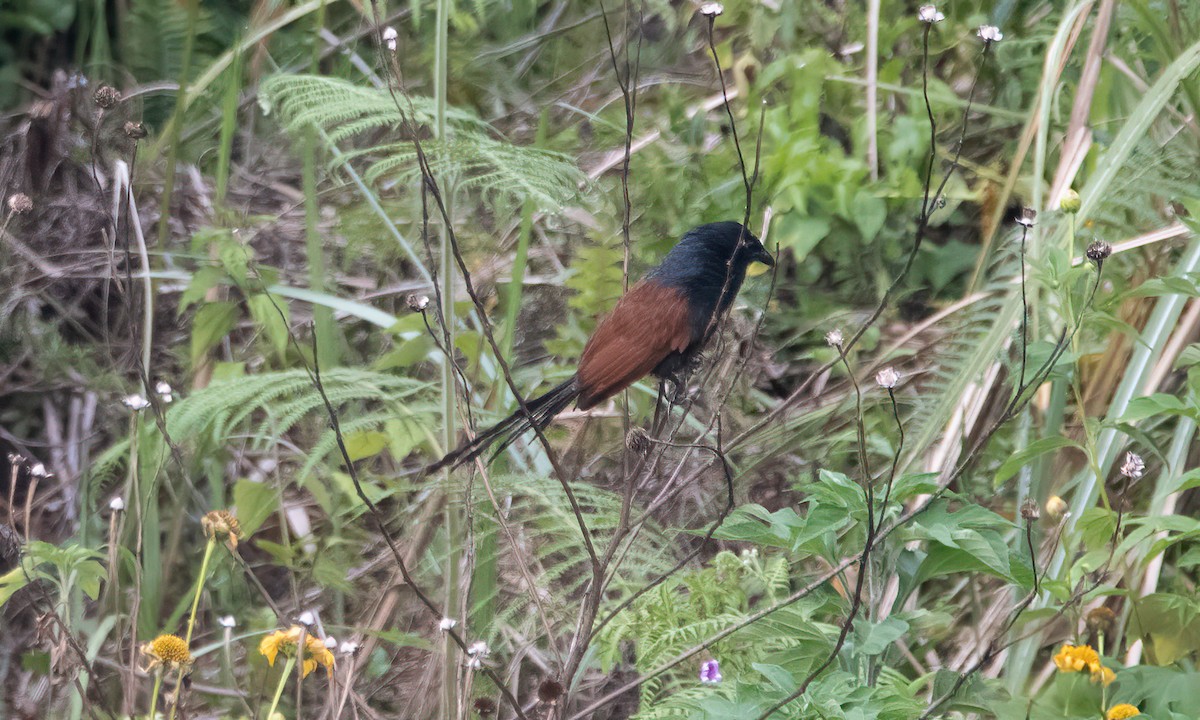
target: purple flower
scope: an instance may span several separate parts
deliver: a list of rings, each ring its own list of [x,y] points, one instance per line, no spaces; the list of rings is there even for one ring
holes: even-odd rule
[[[721,682],[723,678],[720,672],[719,663],[717,659],[710,659],[704,661],[701,666],[699,674],[699,679],[702,684],[716,684]]]

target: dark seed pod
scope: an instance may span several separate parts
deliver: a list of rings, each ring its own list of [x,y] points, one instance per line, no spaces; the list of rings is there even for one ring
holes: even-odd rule
[[[473,704],[475,712],[481,717],[490,717],[496,714],[497,707],[495,702],[488,698],[477,698]]]
[[[101,85],[95,92],[93,97],[94,101],[99,108],[106,110],[111,108],[117,104],[121,99],[121,95],[119,91],[112,87],[107,85]]]
[[[1109,243],[1098,240],[1093,242],[1087,247],[1086,254],[1089,259],[1099,264],[1108,258],[1112,252],[1112,247]]]
[[[1040,510],[1036,502],[1031,498],[1027,498],[1022,504],[1020,513],[1022,518],[1028,521],[1037,521],[1040,517]]]
[[[556,701],[561,697],[565,690],[564,686],[559,682],[552,678],[546,678],[540,685],[538,689],[538,697],[541,702],[546,703],[551,703]]]
[[[639,427],[635,427],[630,430],[626,438],[626,445],[629,450],[639,455],[644,455],[649,452],[652,442],[650,437],[646,430]]]

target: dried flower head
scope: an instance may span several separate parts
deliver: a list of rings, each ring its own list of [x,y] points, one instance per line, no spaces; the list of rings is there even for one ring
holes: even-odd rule
[[[439,629],[443,632],[449,631],[449,630],[454,628],[457,624],[457,621],[455,619],[448,617],[443,617],[439,623]]]
[[[234,616],[230,615],[225,615],[218,618],[218,622],[222,627],[230,629],[236,627],[236,620]]]
[[[112,87],[107,85],[101,85],[95,92],[93,98],[96,105],[103,110],[109,109],[116,105],[121,99],[121,95],[119,91]]]
[[[473,704],[475,712],[481,717],[490,717],[496,714],[497,708],[496,703],[492,700],[488,698],[477,698]]]
[[[1077,191],[1073,189],[1067,189],[1063,194],[1060,200],[1059,206],[1061,211],[1067,214],[1075,214],[1081,209],[1081,198]]]
[[[145,397],[137,394],[131,394],[122,399],[122,403],[128,408],[136,412],[149,407],[150,403]]]
[[[147,131],[143,123],[139,121],[129,121],[124,124],[123,129],[127,137],[135,141],[143,139],[148,135]]]
[[[699,10],[700,14],[711,19],[721,15],[724,11],[724,8],[722,4],[718,2],[709,2],[702,5]]]
[[[466,651],[468,656],[466,667],[471,670],[480,670],[483,666],[483,660],[490,654],[490,650],[484,641],[476,641],[467,647]]]
[[[359,644],[351,641],[343,641],[339,648],[339,652],[344,655],[352,655],[356,653],[359,648]]]
[[[141,646],[141,653],[148,661],[144,671],[149,671],[160,667],[167,670],[172,670],[189,666],[192,662],[192,658],[185,640],[173,634],[163,634]]]
[[[11,452],[6,455],[8,460],[11,465],[21,465],[25,463],[26,459],[21,453]]]
[[[990,25],[981,25],[976,34],[987,44],[1003,40],[1003,35],[998,27]]]
[[[1086,255],[1089,259],[1095,262],[1099,265],[1111,255],[1112,251],[1112,247],[1109,243],[1098,240],[1092,242],[1087,248]]]
[[[539,700],[543,703],[551,703],[555,702],[562,696],[565,691],[564,686],[558,681],[552,678],[546,678],[539,686],[537,693]]]
[[[33,209],[33,203],[30,197],[23,193],[16,193],[8,197],[7,202],[9,212],[15,215],[23,214]]]
[[[109,504],[109,508],[114,512],[122,512],[125,508],[125,504],[124,500],[119,496],[115,496],[117,497],[113,497]]]
[[[1035,225],[1037,215],[1036,211],[1028,207],[1023,207],[1015,220],[1016,223],[1026,228],[1030,228]]]
[[[1127,720],[1141,714],[1137,707],[1133,705],[1125,703],[1121,703],[1114,706],[1109,709],[1105,716],[1106,720]]]
[[[389,52],[396,52],[397,48],[397,42],[398,34],[394,27],[389,26],[383,30],[382,36],[386,47]]]
[[[1106,634],[1110,633],[1115,623],[1115,612],[1104,605],[1090,610],[1085,617],[1085,622],[1088,628],[1093,631],[1102,634]]]
[[[876,375],[876,383],[882,388],[890,390],[895,388],[901,378],[899,374],[893,367],[887,367],[880,371]]]
[[[1131,479],[1139,479],[1143,476],[1145,469],[1145,462],[1140,456],[1132,452],[1127,452],[1125,458],[1124,462],[1120,468],[1120,474]]]
[[[709,659],[702,662],[699,672],[699,679],[702,684],[716,684],[721,682],[723,678],[721,674],[718,660],[714,659]]]
[[[1062,517],[1068,513],[1068,504],[1060,497],[1056,495],[1048,498],[1045,507],[1047,515],[1051,518],[1056,520]]]
[[[325,667],[328,674],[332,675],[335,660],[333,655],[321,640],[306,632],[299,626],[293,626],[288,629],[275,631],[264,637],[260,643],[259,652],[268,659],[268,664],[273,666],[276,658],[280,653],[289,658],[296,654],[301,634],[305,636],[302,663],[302,676],[306,677],[319,665]]]
[[[932,24],[944,21],[945,15],[937,10],[936,6],[930,4],[921,6],[918,11],[918,17],[921,22]]]
[[[841,349],[844,343],[844,337],[842,331],[836,328],[825,333],[825,342],[831,347]]]
[[[239,522],[234,514],[228,510],[217,510],[208,512],[201,520],[201,524],[206,537],[212,539],[225,541],[230,550],[236,550],[239,539],[242,535]]]
[[[407,305],[412,312],[423,312],[428,308],[430,301],[428,296],[415,294],[411,294],[407,296],[406,301]]]
[[[632,452],[638,455],[644,455],[648,453],[652,446],[652,442],[649,433],[644,429],[640,427],[633,427],[626,436],[626,447]]]
[[[1030,522],[1038,520],[1040,517],[1040,510],[1036,502],[1031,498],[1026,498],[1026,500],[1022,503],[1020,511],[1021,517],[1025,520]]]

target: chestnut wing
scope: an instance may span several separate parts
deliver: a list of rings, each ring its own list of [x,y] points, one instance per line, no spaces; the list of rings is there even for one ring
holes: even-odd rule
[[[692,342],[691,315],[687,298],[681,290],[661,285],[653,281],[643,280],[622,297],[609,315],[602,320],[583,350],[577,375],[580,389],[578,408],[588,409],[621,391],[648,374],[672,352],[683,352]]]

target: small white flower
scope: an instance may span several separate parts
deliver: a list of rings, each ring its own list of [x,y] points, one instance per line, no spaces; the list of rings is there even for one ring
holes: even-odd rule
[[[919,8],[918,15],[920,21],[931,24],[943,21],[945,17],[943,13],[939,12],[935,5],[924,5]]]
[[[1018,224],[1027,228],[1031,228],[1035,225],[1037,215],[1036,211],[1031,208],[1025,207],[1021,211],[1015,221]]]
[[[218,618],[218,621],[221,626],[225,628],[234,628],[236,625],[236,620],[234,616],[230,615],[226,615]]]
[[[30,473],[33,477],[40,478],[47,478],[52,476],[47,470],[43,463],[38,462],[30,468]]]
[[[428,307],[430,303],[429,297],[425,295],[411,294],[406,298],[406,302],[409,308],[414,312],[424,312]]]
[[[482,668],[482,660],[478,657],[470,657],[466,663],[466,667],[471,670],[478,670]]]
[[[490,650],[484,641],[480,640],[473,643],[467,647],[467,652],[469,656],[480,658],[485,657],[490,654]]]
[[[173,398],[172,394],[174,389],[165,381],[158,381],[155,386],[155,393],[160,396],[161,400],[165,403],[170,403]]]
[[[315,614],[311,611],[304,611],[299,615],[298,620],[301,624],[307,627],[312,626],[315,622]]]
[[[358,643],[347,641],[340,643],[339,652],[344,655],[352,655],[357,651],[359,647]]]
[[[1133,479],[1138,479],[1143,476],[1145,469],[1145,462],[1140,456],[1132,452],[1126,452],[1125,460],[1120,469],[1121,475]]]
[[[336,639],[332,636],[327,636],[323,642],[324,646],[328,649],[332,649],[338,645]]]
[[[109,504],[109,509],[115,512],[122,512],[125,508],[125,504],[123,499],[119,496],[112,498]]]
[[[881,388],[888,389],[894,389],[900,380],[900,374],[893,368],[887,367],[877,373],[876,378],[876,382]]]
[[[724,8],[722,4],[718,2],[709,2],[702,5],[699,10],[700,14],[710,18],[714,18],[721,15],[724,11]]]
[[[989,43],[1001,41],[1003,38],[1003,34],[998,27],[990,25],[983,25],[978,28],[977,34],[985,43]]]
[[[123,398],[122,402],[125,406],[134,411],[139,411],[149,407],[150,403],[145,397],[136,394],[132,394]]]
[[[390,27],[385,28],[382,34],[384,42],[388,50],[389,51],[394,53],[397,49],[397,42],[398,34],[394,27]]]
[[[826,333],[825,340],[830,347],[841,348],[844,343],[844,337],[840,329],[834,329]]]
[[[449,630],[454,628],[457,624],[457,620],[447,617],[443,617],[439,623],[439,629],[443,632],[449,631]]]

